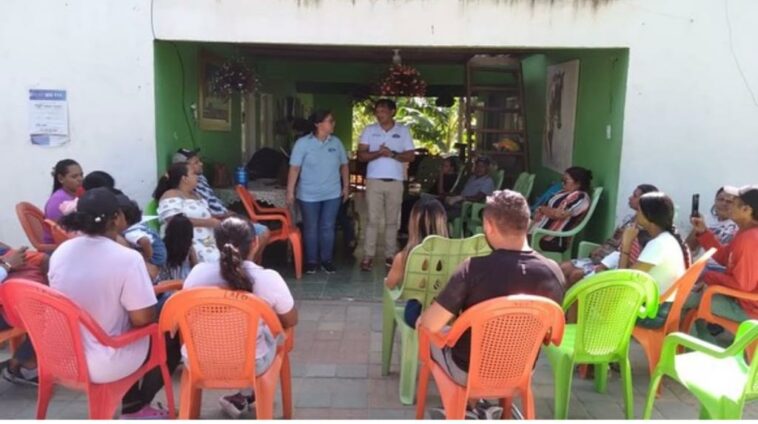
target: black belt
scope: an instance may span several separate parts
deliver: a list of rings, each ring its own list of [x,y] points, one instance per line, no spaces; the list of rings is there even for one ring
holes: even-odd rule
[[[377,179],[385,182],[387,182],[400,181],[395,179],[389,178],[381,178]]]

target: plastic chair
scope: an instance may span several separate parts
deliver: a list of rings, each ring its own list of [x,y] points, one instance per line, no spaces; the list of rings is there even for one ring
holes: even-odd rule
[[[66,231],[59,225],[55,222],[46,218],[44,221],[50,229],[51,234],[55,245],[57,246],[70,239],[77,235],[74,233],[70,233]]]
[[[54,243],[46,243],[44,240],[45,233],[51,231],[48,225],[45,221],[44,213],[38,208],[29,202],[21,202],[16,205],[16,213],[23,229],[29,241],[36,250],[46,253],[52,253],[58,245]]]
[[[415,393],[418,364],[418,335],[415,329],[408,326],[404,320],[405,303],[397,304],[398,299],[406,301],[413,299],[419,301],[424,309],[429,306],[446,285],[451,275],[464,260],[470,257],[487,255],[492,252],[483,235],[462,239],[449,239],[439,236],[433,235],[427,237],[421,244],[412,249],[407,259],[402,285],[393,289],[384,288],[383,297],[382,362],[382,375],[389,375],[395,331],[399,326],[401,337],[400,380],[399,385],[400,399],[403,404],[409,405],[413,403]]]
[[[14,327],[0,331],[0,346],[2,346],[5,342],[9,342],[11,356],[23,341],[24,337],[26,333],[23,329]],[[0,297],[0,315],[2,314],[3,308],[3,300],[1,295]]]
[[[632,335],[642,347],[648,360],[648,367],[651,377],[659,360],[664,339],[666,335],[679,330],[682,309],[693,287],[706,265],[709,258],[715,253],[716,249],[711,249],[706,252],[693,264],[687,270],[666,292],[661,295],[659,300],[661,304],[674,296],[668,316],[659,328],[648,328],[637,326],[633,329]]]
[[[524,196],[524,198],[528,200],[532,190],[535,178],[535,174],[525,173],[527,172],[521,172],[518,176],[514,184],[513,189],[514,191],[518,192]]]
[[[151,199],[145,206],[143,213],[143,215],[152,216],[158,216],[158,203],[155,199]],[[156,232],[160,231],[160,222],[157,218],[149,221],[145,224]]]
[[[596,187],[593,192],[590,206],[582,219],[576,226],[569,230],[563,231],[555,231],[539,228],[533,230],[531,241],[531,245],[534,250],[538,251],[544,256],[554,260],[559,263],[569,260],[571,257],[574,240],[576,235],[584,229],[591,218],[597,206],[603,190],[603,187]],[[564,252],[559,252],[541,251],[539,241],[546,236],[551,236],[555,237],[568,238],[568,245]]]
[[[578,246],[576,258],[589,258],[594,250],[602,246],[600,244],[587,241],[581,241]]]
[[[734,342],[726,350],[684,333],[673,333],[666,336],[660,360],[652,376],[643,418],[650,419],[656,393],[663,376],[667,376],[677,381],[690,391],[700,401],[700,419],[741,419],[746,401],[758,399],[758,382],[756,376],[758,369],[758,361],[752,361],[749,365],[744,358],[746,353],[755,354],[755,347],[747,348],[755,345],[758,340],[758,320],[748,320],[739,325]],[[678,347],[685,347],[694,351],[688,353],[676,354]]]
[[[10,322],[27,330],[37,356],[39,381],[36,419],[44,419],[56,384],[87,393],[89,402],[89,419],[112,419],[125,393],[148,372],[159,366],[163,377],[170,416],[175,417],[172,383],[166,363],[166,350],[164,338],[159,334],[157,324],[151,324],[115,337],[109,336],[89,315],[61,293],[44,285],[19,279],[12,279],[0,285],[0,297],[3,299]],[[114,348],[124,347],[146,337],[150,337],[150,353],[146,362],[132,374],[118,381],[100,384],[91,382],[83,345],[82,328],[88,330],[101,345]]]
[[[236,185],[235,189],[249,217],[253,222],[268,221],[275,221],[280,222],[282,228],[275,230],[270,230],[269,244],[278,241],[288,241],[293,254],[294,260],[296,279],[302,278],[302,237],[300,231],[294,223],[287,208],[268,208],[258,205],[253,194],[248,191],[247,188],[241,185]]]
[[[472,228],[471,225],[470,220],[472,216],[472,208],[477,205],[483,205],[483,202],[476,202],[464,201],[461,206],[461,211],[460,215],[451,221],[452,229],[451,236],[458,238],[466,237],[465,228]],[[500,170],[495,167],[490,173],[490,177],[493,179],[495,190],[499,190],[503,183],[504,179],[504,170]]]
[[[182,290],[183,286],[183,280],[165,280],[157,283],[154,287],[154,294],[159,295],[165,293],[177,291]]]
[[[533,370],[543,343],[560,344],[563,336],[564,324],[563,312],[558,304],[544,297],[525,295],[516,295],[491,299],[476,305],[463,313],[456,321],[447,335],[432,334],[425,328],[420,328],[419,345],[419,354],[421,365],[419,381],[419,395],[415,418],[423,420],[429,375],[431,373],[439,390],[447,419],[464,420],[468,399],[495,398],[500,399],[504,411],[510,412],[513,398],[517,395],[521,397],[527,420],[536,418],[531,382]],[[471,329],[471,348],[468,378],[466,386],[460,386],[431,358],[430,343],[440,348],[454,346],[463,333]]]
[[[607,385],[608,362],[619,362],[627,419],[634,419],[634,410],[631,368],[628,354],[632,331],[637,318],[652,318],[656,316],[658,307],[658,286],[654,279],[644,272],[633,270],[610,270],[588,277],[576,284],[567,292],[563,302],[563,310],[567,312],[574,302],[578,302],[578,315],[577,324],[567,324],[564,333],[563,341],[560,346],[550,345],[545,350],[554,372],[555,398],[555,419],[567,419],[574,364],[595,364],[595,387],[598,392],[604,392]]]
[[[186,349],[188,366],[184,367],[181,382],[179,419],[199,418],[203,389],[227,389],[254,388],[256,401],[255,406],[257,419],[272,419],[277,380],[281,378],[284,415],[288,419],[292,417],[291,383],[288,355],[293,346],[292,333],[288,334],[287,343],[278,346],[275,358],[269,369],[259,376],[255,376],[256,339],[261,321],[267,325],[275,338],[284,332],[276,314],[264,301],[250,293],[213,288],[197,288],[182,291],[170,297],[164,305],[159,324],[161,333],[179,331]]]

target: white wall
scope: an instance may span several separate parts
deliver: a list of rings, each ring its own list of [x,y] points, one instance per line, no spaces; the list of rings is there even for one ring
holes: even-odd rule
[[[14,209],[16,203],[25,200],[42,207],[50,193],[52,185],[51,169],[58,160],[71,157],[81,163],[85,172],[98,169],[109,171],[115,178],[119,187],[142,203],[147,200],[156,182],[152,33],[150,29],[149,0],[111,0],[107,1],[71,0],[3,0],[0,4],[0,121],[0,146],[2,150],[0,212],[0,241],[15,245],[28,243],[17,220]],[[29,88],[64,89],[68,91],[71,142],[58,148],[43,148],[31,145],[28,136],[28,92]]]
[[[531,47],[629,47],[630,54],[618,215],[626,214],[626,195],[638,182],[653,182],[673,196],[682,210],[688,210],[690,193],[699,190],[707,200],[717,187],[726,183],[742,184],[758,180],[755,170],[758,153],[758,107],[747,86],[758,96],[758,57],[754,41],[758,38],[758,0],[610,0],[593,9],[589,0],[537,0],[534,7],[531,0],[226,0],[155,0],[155,21],[158,38],[239,42],[314,44]],[[738,61],[747,81],[739,74]]]

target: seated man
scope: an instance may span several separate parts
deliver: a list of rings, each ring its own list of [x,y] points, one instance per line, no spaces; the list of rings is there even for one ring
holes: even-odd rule
[[[445,327],[454,317],[477,304],[493,298],[518,294],[529,294],[547,297],[561,304],[564,294],[564,278],[557,264],[532,250],[528,243],[527,234],[530,218],[529,208],[526,199],[519,193],[504,189],[488,197],[483,214],[483,228],[485,236],[493,251],[489,256],[469,258],[462,263],[435,301],[420,317],[420,324],[432,332],[439,333],[445,331]],[[469,331],[462,335],[454,347],[440,350],[432,345],[432,358],[459,384],[466,385],[471,345],[471,335]]]
[[[723,187],[726,193],[735,196],[730,213],[731,218],[737,225],[739,229],[731,243],[725,246],[720,244],[716,237],[706,226],[702,217],[692,217],[691,221],[699,244],[705,249],[714,248],[718,249],[712,258],[727,269],[723,272],[707,270],[702,274],[702,281],[707,285],[719,285],[750,293],[758,293],[758,184],[740,188],[732,187]],[[758,318],[758,303],[716,295],[712,301],[712,314],[737,322]],[[699,321],[695,323],[696,336],[715,344],[716,340],[708,331],[706,323]],[[692,292],[684,307],[685,311],[698,307],[703,291]]]
[[[180,148],[173,156],[172,163],[183,162],[187,162],[195,173],[198,179],[197,185],[195,192],[208,203],[209,209],[214,218],[222,220],[235,214],[228,210],[214,192],[203,172],[203,163],[198,155],[199,149],[191,150],[192,149]],[[258,223],[251,223],[258,241],[256,248],[257,250],[254,255],[256,263],[260,264],[262,256],[263,249],[266,245],[270,236],[270,232],[266,226]]]
[[[448,218],[452,219],[461,215],[462,201],[481,202],[496,189],[493,179],[489,176],[490,168],[490,160],[485,157],[481,157],[476,160],[473,174],[468,180],[464,186],[459,196],[453,196],[445,198],[445,202],[447,211]]]
[[[48,259],[47,255],[38,252],[28,251],[26,247],[21,247],[17,249],[11,249],[6,245],[0,242],[0,284],[7,279],[14,278],[21,278],[47,284],[46,276]],[[12,358],[0,364],[0,372],[3,378],[9,382],[36,385],[38,381],[36,358],[30,339],[27,337],[14,353]],[[0,332],[11,328],[3,316],[0,307]]]

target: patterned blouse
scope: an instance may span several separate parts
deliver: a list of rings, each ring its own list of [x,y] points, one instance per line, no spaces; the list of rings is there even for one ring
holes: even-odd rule
[[[159,218],[162,226],[162,232],[165,232],[165,226],[169,219],[174,216],[179,214],[183,214],[190,219],[206,219],[212,217],[206,201],[201,199],[192,199],[176,197],[165,198],[160,200],[158,207]],[[216,246],[212,228],[194,226],[193,233],[193,246],[198,257],[198,262],[215,262],[219,260],[220,254]]]
[[[571,213],[567,218],[559,219],[553,219],[537,212],[534,218],[534,223],[532,228],[541,228],[553,231],[567,231],[577,225],[589,208],[591,201],[590,196],[585,192],[577,190],[569,192],[562,190],[553,196],[546,204],[547,207]],[[545,236],[544,240],[552,240],[553,236]]]

